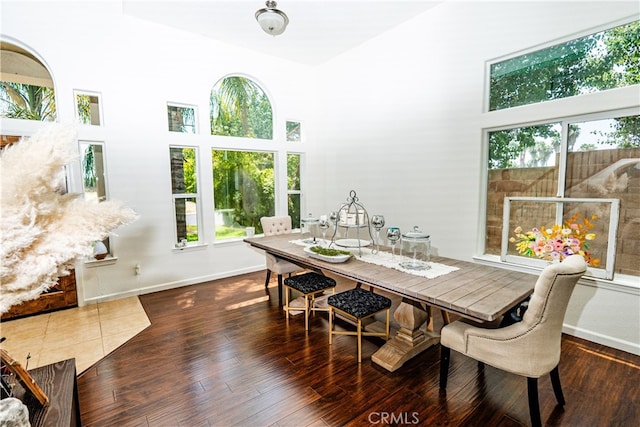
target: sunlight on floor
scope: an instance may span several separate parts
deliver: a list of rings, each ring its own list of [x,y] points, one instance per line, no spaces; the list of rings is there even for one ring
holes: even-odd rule
[[[71,358],[76,358],[76,370],[78,374],[85,370],[149,326],[150,322],[137,296],[49,313],[30,317],[2,322],[0,326],[0,335],[7,338],[2,346],[17,362],[30,369]],[[27,367],[27,355],[30,356]]]
[[[255,304],[261,303],[269,300],[269,296],[267,295],[262,297],[256,298],[238,303],[229,305],[225,307],[225,310],[232,310],[244,307]]]
[[[640,366],[632,362],[629,362],[603,353],[599,351],[595,351],[587,348],[581,345],[577,345],[579,349],[585,352],[604,359],[637,369],[640,369]]]

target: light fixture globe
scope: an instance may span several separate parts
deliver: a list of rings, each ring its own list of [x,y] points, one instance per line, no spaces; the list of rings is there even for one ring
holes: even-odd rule
[[[269,0],[265,2],[266,8],[259,9],[255,14],[256,19],[263,30],[267,33],[274,36],[282,34],[289,22],[287,15],[283,12],[277,9],[277,5],[276,1]]]

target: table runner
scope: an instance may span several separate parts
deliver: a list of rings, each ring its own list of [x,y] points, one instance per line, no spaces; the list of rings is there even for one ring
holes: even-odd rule
[[[352,253],[358,259],[365,262],[395,269],[405,273],[428,278],[435,278],[459,270],[459,268],[440,263],[432,262],[428,263],[431,268],[426,270],[419,270],[407,269],[400,266],[400,263],[413,260],[411,258],[397,254],[394,259],[391,253],[385,251],[381,251],[373,254],[373,250],[368,247],[361,248],[362,256],[358,256],[358,248],[347,248],[339,247],[340,250],[346,250]],[[301,239],[289,241],[292,243],[303,246],[314,246]],[[400,248],[396,248],[399,253]]]

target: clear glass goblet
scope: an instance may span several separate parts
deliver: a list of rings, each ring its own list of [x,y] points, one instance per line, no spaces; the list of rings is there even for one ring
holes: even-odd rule
[[[388,227],[387,230],[387,238],[391,244],[392,248],[392,259],[395,259],[395,246],[401,236],[401,232],[399,228],[397,227]]]
[[[332,223],[335,224],[337,223],[338,219],[338,213],[336,211],[332,211],[330,214],[329,218]]]
[[[330,227],[330,223],[328,219],[324,218],[321,218],[319,224],[320,229],[321,227],[323,237],[324,245],[328,246],[326,238],[326,233],[329,227]]]
[[[379,253],[380,237],[380,232],[381,228],[385,225],[385,220],[383,215],[373,215],[371,219],[371,223],[374,227],[376,231],[376,248],[375,253]]]

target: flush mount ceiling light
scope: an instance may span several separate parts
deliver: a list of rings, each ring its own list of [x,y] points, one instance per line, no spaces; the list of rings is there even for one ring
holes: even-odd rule
[[[278,9],[276,1],[269,0],[265,2],[266,8],[259,9],[255,14],[256,19],[261,27],[265,32],[274,36],[282,34],[289,22],[289,20],[286,14]]]

